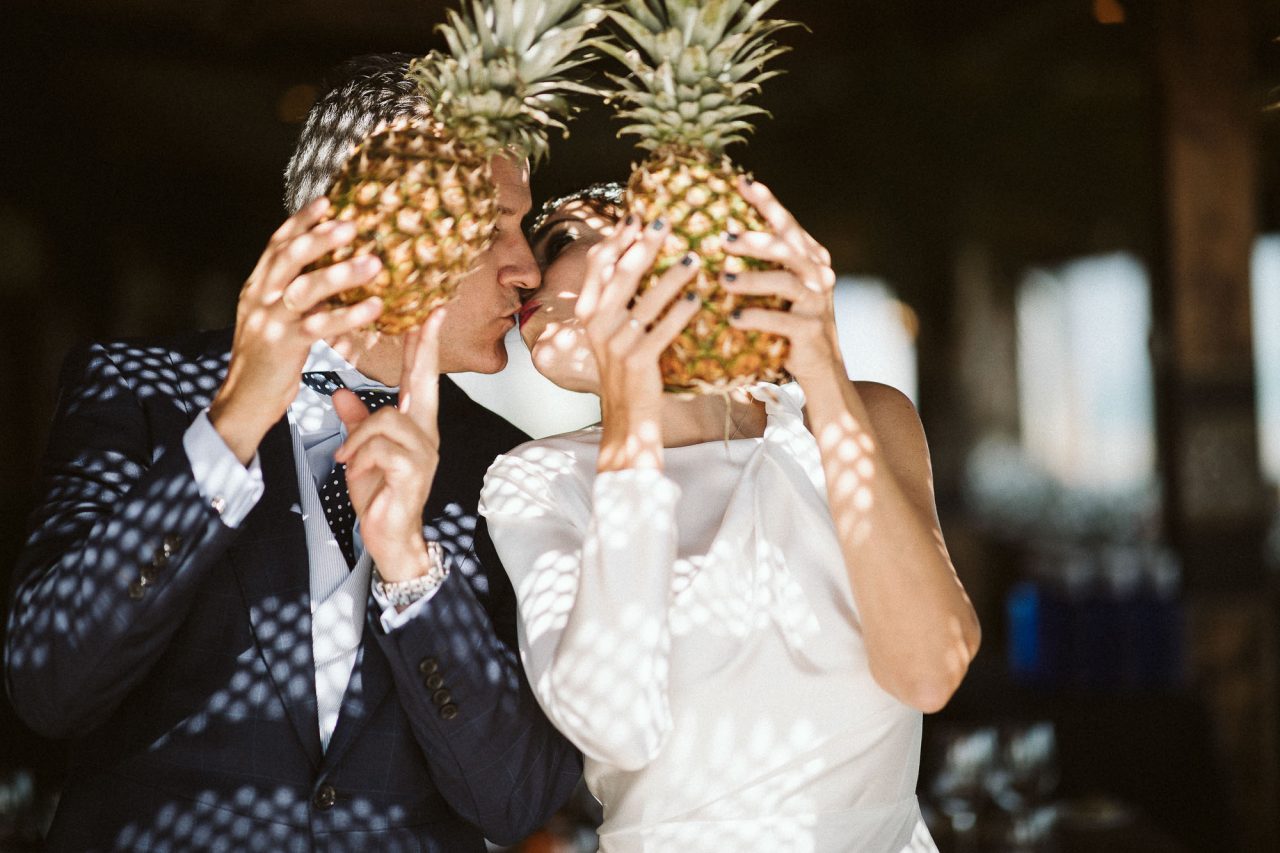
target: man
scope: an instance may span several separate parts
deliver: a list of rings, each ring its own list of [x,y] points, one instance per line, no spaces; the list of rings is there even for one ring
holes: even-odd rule
[[[447,308],[401,340],[361,331],[382,309],[376,298],[335,311],[324,300],[377,275],[377,261],[353,260],[308,274],[306,265],[354,237],[347,225],[320,222],[327,202],[314,200],[350,144],[377,122],[423,108],[402,77],[408,56],[366,57],[345,67],[346,78],[313,108],[288,171],[292,215],[274,235],[241,293],[234,333],[204,333],[166,342],[97,344],[69,358],[47,457],[48,487],[20,562],[6,650],[7,681],[16,710],[34,730],[73,741],[71,771],[48,840],[50,849],[484,850],[483,837],[510,844],[537,827],[568,797],[580,773],[580,757],[542,717],[515,652],[514,597],[475,511],[483,473],[496,454],[525,439],[515,428],[475,404],[439,372],[496,372],[506,364],[503,343],[524,289],[536,287],[539,275],[518,224],[530,204],[525,164],[498,157],[493,167],[502,219],[496,242]],[[403,392],[398,405],[385,403],[396,385]]]

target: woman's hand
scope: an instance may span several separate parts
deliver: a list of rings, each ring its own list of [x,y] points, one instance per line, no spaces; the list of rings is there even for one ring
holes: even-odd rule
[[[678,300],[682,287],[695,277],[700,265],[696,256],[689,254],[662,274],[655,285],[637,298],[640,282],[652,266],[669,229],[661,219],[644,229],[633,216],[589,251],[586,277],[575,307],[575,316],[581,321],[597,364],[604,429],[598,466],[600,471],[639,467],[661,467],[662,452],[661,419],[663,384],[658,363],[660,356],[701,307],[693,292]]]
[[[833,294],[835,279],[829,252],[801,227],[792,215],[763,184],[740,179],[738,187],[741,193],[763,216],[772,232],[747,232],[728,236],[724,243],[726,253],[778,264],[783,269],[722,273],[721,282],[726,291],[740,295],[778,296],[790,302],[789,310],[743,308],[730,322],[736,327],[779,334],[790,339],[790,351],[786,367],[806,391],[808,383],[835,378],[843,381],[847,375],[839,347],[834,315]]]
[[[353,392],[342,388],[333,394],[334,406],[349,431],[347,439],[335,454],[335,460],[347,464],[346,479],[353,508],[360,521],[362,538],[384,580],[404,580],[427,573],[429,559],[423,536],[422,514],[438,464],[439,435],[438,426],[439,332],[447,308],[437,308],[420,328],[407,332],[404,339],[404,366],[398,406],[386,406],[371,414]]]

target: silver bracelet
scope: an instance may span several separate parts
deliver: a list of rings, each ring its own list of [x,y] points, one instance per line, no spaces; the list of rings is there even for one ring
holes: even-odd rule
[[[436,590],[448,576],[448,571],[444,564],[442,548],[437,541],[426,540],[429,565],[425,574],[403,581],[388,582],[383,579],[375,565],[372,572],[372,587],[377,596],[384,598],[391,606],[404,607],[411,604]]]

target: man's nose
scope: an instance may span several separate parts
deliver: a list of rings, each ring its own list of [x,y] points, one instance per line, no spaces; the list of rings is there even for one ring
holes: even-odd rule
[[[540,271],[527,242],[522,237],[509,256],[508,262],[503,268],[500,278],[501,283],[515,289],[519,294],[522,302],[538,288],[541,282]]]

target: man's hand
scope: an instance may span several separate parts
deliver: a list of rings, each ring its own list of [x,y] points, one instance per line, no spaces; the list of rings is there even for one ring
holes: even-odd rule
[[[242,463],[250,463],[264,435],[284,414],[295,396],[310,347],[319,339],[334,338],[373,322],[382,311],[381,301],[374,296],[350,307],[330,308],[324,301],[337,293],[369,282],[382,268],[379,259],[368,254],[304,274],[305,266],[355,238],[355,227],[348,222],[320,221],[328,206],[328,200],[321,197],[284,222],[271,239],[240,294],[228,376],[210,406],[210,421]]]
[[[333,394],[334,407],[348,429],[348,438],[335,454],[335,460],[346,464],[347,487],[353,508],[360,521],[362,540],[386,582],[405,580],[425,574],[430,564],[423,536],[422,515],[438,464],[439,433],[438,426],[439,335],[446,308],[437,308],[422,326],[406,334],[399,406],[384,407],[371,415],[353,391],[342,388]]]

